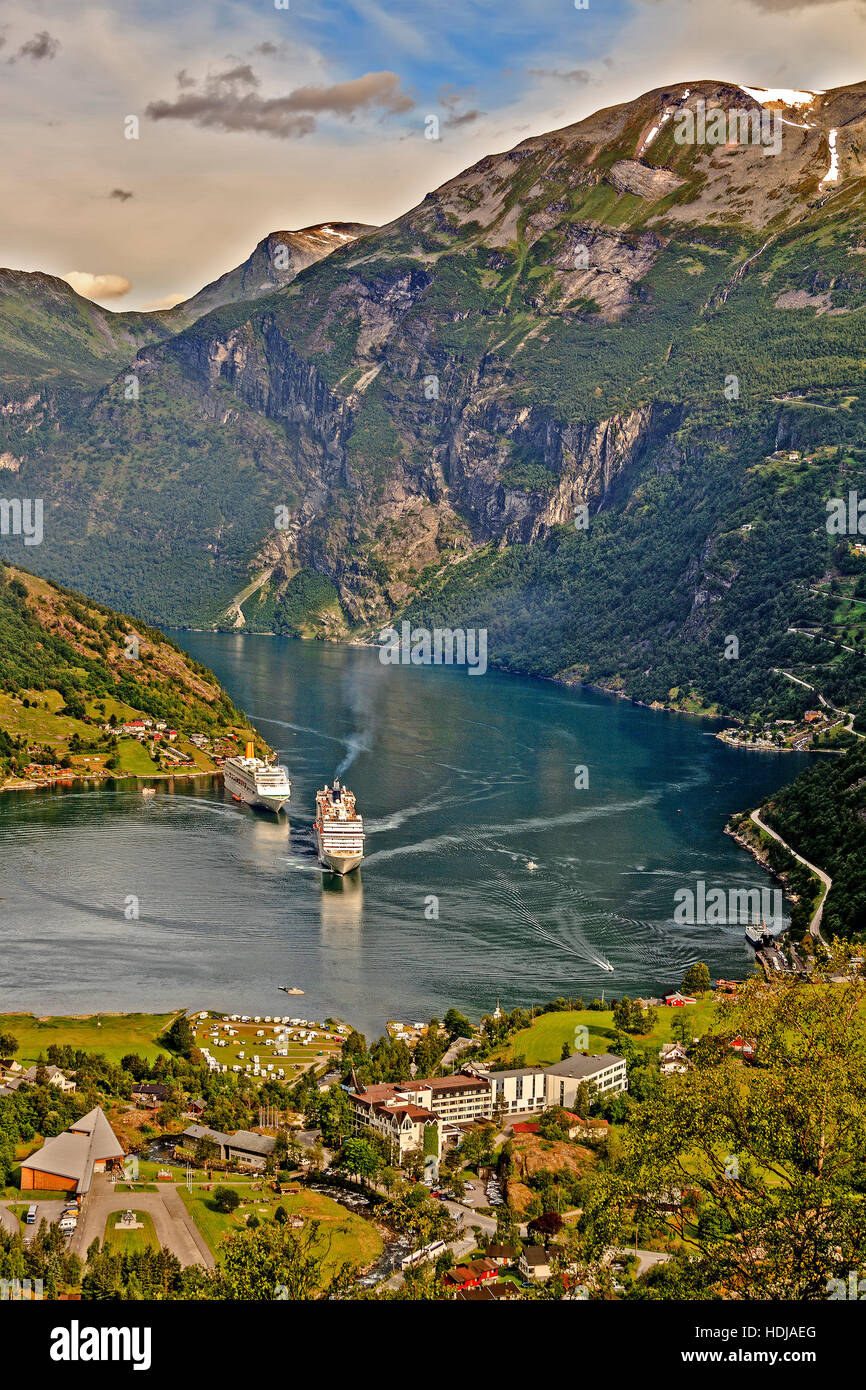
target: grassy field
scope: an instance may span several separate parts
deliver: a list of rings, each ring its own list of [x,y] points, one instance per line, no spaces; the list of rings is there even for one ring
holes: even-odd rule
[[[150,756],[145,746],[136,739],[132,738],[123,738],[118,740],[117,750],[118,770],[125,773],[147,776],[159,772],[159,768]]]
[[[103,1014],[79,1017],[56,1017],[38,1018],[30,1014],[0,1014],[0,1033],[12,1033],[17,1039],[20,1047],[15,1059],[26,1066],[37,1061],[41,1054],[47,1057],[47,1046],[54,1043],[104,1054],[112,1062],[118,1063],[125,1054],[134,1052],[153,1060],[161,1054],[169,1055],[155,1041],[176,1015],[170,1014]]]
[[[0,692],[0,726],[11,735],[17,736],[24,735],[29,743],[34,743],[65,747],[74,732],[84,739],[92,737],[94,731],[83,722],[69,717],[59,717],[54,710],[63,707],[64,701],[55,690],[32,696],[40,702],[37,708],[24,708],[22,701]]]
[[[137,1221],[142,1223],[141,1229],[129,1230],[117,1230],[116,1225],[122,1213],[112,1212],[107,1219],[103,1242],[103,1248],[119,1254],[124,1253],[129,1254],[151,1250],[158,1251],[160,1247],[155,1232],[150,1214],[133,1209]]]
[[[233,1213],[227,1215],[217,1211],[210,1192],[194,1187],[191,1193],[180,1185],[178,1189],[195,1222],[214,1254],[218,1255],[219,1241],[229,1232],[244,1229],[246,1213],[254,1212],[261,1222],[271,1218],[277,1205],[281,1205],[292,1215],[299,1215],[321,1222],[320,1236],[325,1272],[330,1274],[344,1262],[350,1262],[360,1269],[377,1259],[384,1245],[375,1225],[341,1206],[326,1195],[304,1189],[278,1198],[266,1191],[253,1193],[249,1186],[231,1182],[223,1185],[233,1187],[239,1194],[242,1205]]]
[[[524,1056],[528,1065],[549,1065],[561,1060],[563,1043],[567,1043],[572,1050],[587,1050],[594,1056],[611,1050],[615,1034],[612,1011],[597,1011],[582,1010],[543,1014],[535,1019],[530,1027],[515,1034],[506,1045],[494,1054],[496,1060],[506,1062],[515,1056]],[[649,1034],[635,1036],[634,1041],[641,1048],[656,1050],[673,1036],[673,1026],[677,1019],[686,1019],[692,1036],[698,1036],[706,1031],[713,1017],[714,1002],[709,997],[691,1006],[680,1008],[658,1008],[656,1024]],[[576,1045],[576,1031],[583,1026],[588,1030],[588,1047],[578,1049]]]

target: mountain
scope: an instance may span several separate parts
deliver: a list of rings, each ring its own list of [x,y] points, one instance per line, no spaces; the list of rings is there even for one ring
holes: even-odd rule
[[[192,660],[162,633],[30,573],[0,564],[0,786],[43,782],[53,777],[99,776],[108,772],[156,775],[214,771],[220,756],[236,750],[241,739],[254,738],[261,752],[268,749],[207,669]],[[134,720],[150,721],[146,738],[124,737],[122,726]],[[190,741],[190,734],[202,735],[197,744]]]
[[[65,280],[43,273],[0,269],[0,376],[4,404],[20,410],[30,394],[42,387],[95,389],[105,384],[145,346],[164,340],[212,309],[241,300],[251,300],[291,282],[301,270],[372,229],[361,223],[318,224],[298,231],[277,231],[260,241],[246,261],[171,310],[114,313],[77,294]]]
[[[113,313],[78,295],[64,279],[42,273],[0,269],[0,377],[5,410],[14,402],[18,408],[33,409],[27,398],[44,386],[62,385],[91,388],[104,384],[147,343],[160,341],[169,331],[159,314]]]
[[[124,372],[76,408],[50,415],[7,414],[1,445],[19,466],[18,490],[46,499],[46,541],[27,563],[152,618],[334,636],[373,632],[397,614],[430,624],[487,626],[492,660],[515,669],[598,684],[653,703],[795,719],[821,694],[854,712],[866,701],[860,597],[864,556],[825,529],[826,500],[866,486],[866,412],[862,347],[866,293],[866,83],[823,93],[758,93],[718,81],[664,87],[478,162],[394,222],[336,250],[273,294],[218,308],[159,344],[145,344],[129,364],[141,383],[137,402],[124,400]],[[725,144],[692,143],[679,137],[719,111]],[[779,150],[736,139],[750,111]]]
[[[375,229],[365,224],[337,222],[317,225],[294,231],[275,231],[259,242],[247,260],[168,312],[168,319],[176,330],[188,325],[203,314],[226,304],[259,298],[291,283],[300,272],[337,249],[349,244]]]

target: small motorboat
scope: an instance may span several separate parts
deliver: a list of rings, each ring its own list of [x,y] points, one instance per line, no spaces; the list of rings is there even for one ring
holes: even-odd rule
[[[141,795],[145,798],[150,798],[155,796],[155,789],[150,787],[144,787],[141,791]]]
[[[288,995],[302,995],[306,992],[298,987],[284,986],[277,987]]]
[[[535,871],[538,867],[534,860],[528,860],[526,866],[529,871]]]

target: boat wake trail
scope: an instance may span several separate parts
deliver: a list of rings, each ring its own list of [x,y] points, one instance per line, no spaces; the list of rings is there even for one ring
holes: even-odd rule
[[[498,885],[493,888],[493,896],[504,906],[514,919],[524,924],[537,936],[570,955],[593,964],[606,973],[613,973],[613,967],[608,959],[599,953],[585,940],[577,927],[571,923],[560,936],[543,925],[527,906],[519,887],[492,861],[490,867]],[[465,834],[464,840],[480,859],[503,852],[503,848],[494,842],[486,842],[479,836],[470,832]],[[558,919],[562,921],[563,909],[561,902],[556,912]]]

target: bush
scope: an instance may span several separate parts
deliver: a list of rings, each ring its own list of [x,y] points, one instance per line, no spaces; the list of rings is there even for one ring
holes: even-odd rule
[[[233,1212],[239,1205],[239,1195],[234,1189],[222,1186],[217,1186],[213,1195],[214,1204],[219,1211],[227,1214]]]

